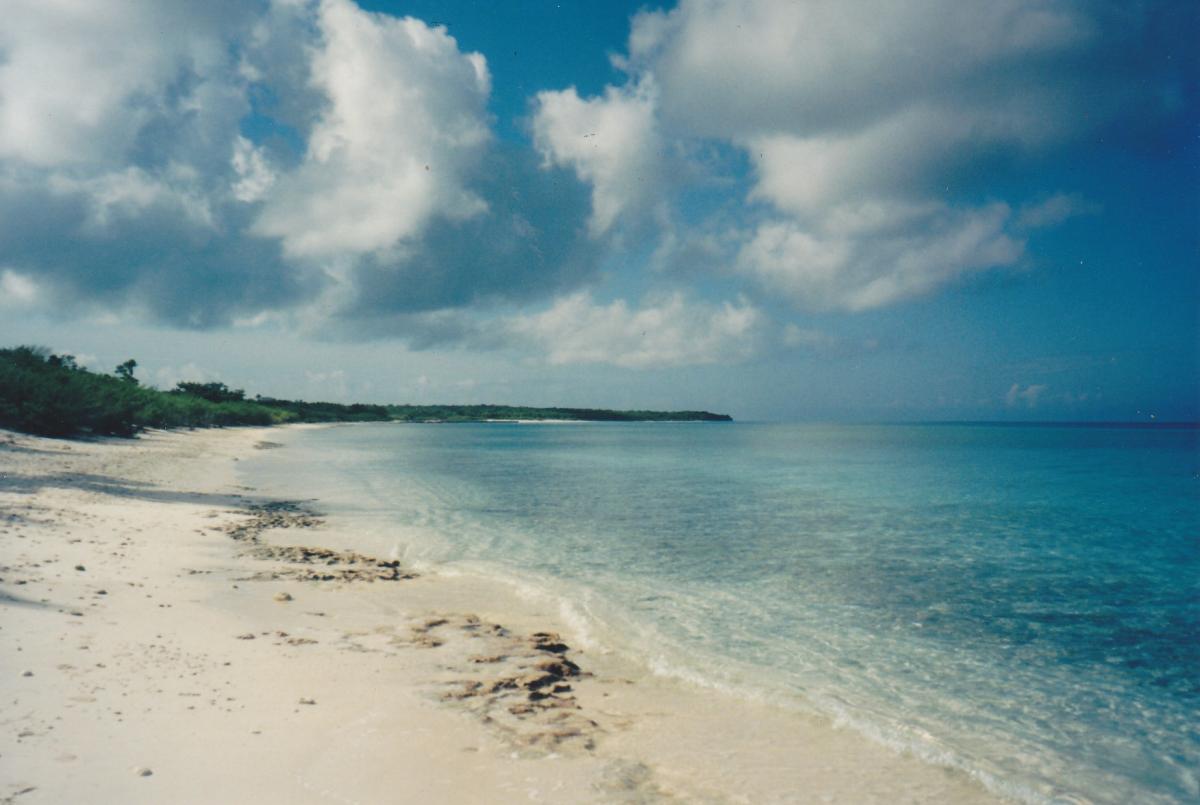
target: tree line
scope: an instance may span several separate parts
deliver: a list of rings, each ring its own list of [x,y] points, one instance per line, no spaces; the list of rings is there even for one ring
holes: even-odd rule
[[[130,437],[147,428],[188,428],[251,425],[265,426],[290,422],[375,421],[391,419],[386,408],[378,405],[315,403],[268,398],[247,399],[243,390],[230,388],[223,383],[182,382],[167,392],[143,385],[135,377],[136,361],[131,359],[117,366],[111,375],[91,371],[79,365],[72,355],[56,355],[41,347],[21,346],[0,350],[0,426],[47,436],[110,435]]]
[[[80,366],[72,355],[57,355],[42,347],[22,346],[0,349],[0,427],[49,436],[108,435],[130,437],[147,428],[191,428],[248,425],[264,426],[296,422],[353,422],[376,421],[435,422],[477,422],[499,420],[658,421],[730,421],[730,416],[702,411],[621,411],[587,408],[544,408],[502,405],[383,405],[301,401],[259,396],[247,398],[245,392],[220,382],[181,382],[168,392],[144,385],[136,377],[137,361],[131,358],[115,367],[112,374],[95,372]]]

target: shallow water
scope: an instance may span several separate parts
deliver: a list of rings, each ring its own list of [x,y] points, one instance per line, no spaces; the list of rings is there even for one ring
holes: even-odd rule
[[[579,642],[638,658],[655,672],[823,713],[881,741],[972,772],[997,791],[1030,801],[1179,802],[1200,798],[1200,594],[1200,433],[1194,430],[968,426],[831,426],[740,424],[372,425],[289,431],[286,450],[262,452],[246,469],[253,484],[319,498],[321,508],[361,522],[368,549],[422,564],[502,576],[536,594],[558,596]]]

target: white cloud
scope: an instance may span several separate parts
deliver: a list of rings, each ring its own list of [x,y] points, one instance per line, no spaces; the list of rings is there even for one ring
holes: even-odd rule
[[[960,277],[1020,261],[1025,246],[1015,232],[1037,226],[1053,226],[1076,211],[1064,198],[1051,199],[1014,217],[1004,202],[970,207],[949,198],[971,180],[978,163],[1039,152],[1109,118],[1121,103],[1123,88],[1093,94],[1084,64],[1119,23],[1086,5],[1025,0],[997,0],[983,6],[951,0],[920,0],[905,4],[849,0],[837,3],[801,3],[790,0],[681,0],[674,10],[639,13],[632,23],[628,55],[616,61],[630,76],[630,86],[653,85],[655,109],[649,111],[666,140],[718,140],[745,151],[754,177],[748,199],[765,205],[765,214],[744,217],[736,270],[800,307],[867,311],[928,293]],[[667,233],[663,244],[696,241],[696,237]]]
[[[239,135],[234,142],[231,165],[238,178],[232,186],[233,195],[237,200],[247,203],[258,201],[265,197],[277,178],[269,165],[263,149],[254,145],[249,139]]]
[[[486,106],[491,80],[482,54],[460,52],[456,42],[442,27],[431,27],[419,20],[367,13],[348,0],[324,0],[318,14],[322,43],[311,51],[311,82],[325,94],[329,103],[311,132],[304,162],[295,172],[278,177],[254,229],[260,234],[281,238],[286,253],[295,257],[321,257],[387,251],[420,234],[434,216],[462,219],[482,213],[487,205],[466,186],[490,136]]]
[[[1017,383],[1013,383],[1005,395],[1005,405],[1011,408],[1022,407],[1032,409],[1036,407],[1041,396],[1049,387],[1044,384],[1030,384],[1023,388]]]
[[[9,262],[37,279],[46,307],[64,313],[85,310],[89,316],[131,311],[196,327],[222,321],[230,309],[269,306],[281,294],[295,296],[296,280],[280,264],[274,244],[244,237],[243,217],[230,210],[235,173],[229,162],[241,119],[250,111],[246,82],[237,69],[246,24],[262,11],[259,5],[223,0],[209,2],[114,0],[103,2],[13,0],[5,4],[0,34],[0,250]]]
[[[922,295],[967,274],[994,267],[1014,265],[1023,255],[1023,245],[1004,231],[1011,212],[1004,203],[962,211],[938,204],[869,204],[837,207],[809,226],[788,218],[761,223],[741,248],[736,261],[737,270],[755,280],[763,288],[803,307],[863,311]]]
[[[165,209],[196,226],[210,229],[215,226],[214,213],[209,199],[202,188],[196,170],[188,165],[173,163],[156,175],[134,166],[81,179],[65,174],[55,174],[48,177],[47,185],[54,193],[62,195],[80,195],[86,199],[88,211],[85,227],[95,232],[102,232],[115,222],[134,220],[151,208]]]
[[[951,0],[918,0],[904,4],[854,0],[832,3],[800,3],[793,0],[682,0],[674,11],[641,13],[633,20],[627,64],[630,69],[653,72],[662,88],[662,110],[666,121],[688,132],[731,139],[782,132],[805,136],[853,131],[916,104],[962,110],[974,101],[1016,103],[1052,113],[1048,119],[1059,122],[1072,115],[1069,106],[1056,110],[1047,102],[1054,93],[1037,91],[1046,77],[1026,68],[1081,51],[1096,35],[1095,25],[1075,6],[1028,0],[996,0],[983,6]],[[1046,116],[1025,115],[1026,124],[1034,130],[1046,125]]]
[[[504,326],[515,344],[530,346],[542,352],[551,364],[609,364],[629,368],[649,368],[742,361],[753,357],[759,351],[765,316],[745,299],[718,305],[689,303],[680,292],[647,301],[640,308],[632,309],[621,299],[606,305],[596,303],[585,293],[563,297],[543,313],[510,318]]]
[[[674,216],[658,215],[655,220],[660,232],[660,240],[649,260],[649,266],[657,272],[669,272],[682,277],[718,272],[728,265],[730,255],[737,245],[738,235],[737,231],[707,231],[703,228],[689,228],[681,224]]]
[[[757,181],[750,197],[768,201],[780,210],[801,214],[841,201],[868,198],[910,197],[933,191],[944,175],[961,169],[963,160],[1000,142],[1021,140],[1027,136],[1022,119],[1002,109],[984,110],[943,109],[918,104],[866,126],[850,131],[801,137],[790,133],[775,133],[739,138],[754,162]]]
[[[145,232],[179,226],[202,240],[218,228],[213,193],[223,188],[229,146],[248,107],[244,82],[236,76],[235,39],[252,8],[223,2],[199,4],[173,0],[151,3],[122,0],[100,3],[15,0],[6,4],[0,32],[0,173],[6,180],[0,187],[0,207],[24,202],[30,207],[8,240],[21,240],[19,229],[32,225],[55,233],[64,243],[43,248],[50,253],[91,236],[113,243],[132,228]],[[52,272],[96,274],[96,265],[76,266],[69,260],[50,258]],[[22,251],[11,242],[3,243],[10,254]]]
[[[1083,215],[1093,214],[1099,211],[1099,206],[1084,199],[1076,194],[1056,193],[1039,202],[1024,205],[1019,211],[1017,218],[1017,225],[1026,229],[1036,229],[1056,226],[1071,218]]]
[[[1152,15],[1114,10],[1089,2],[914,0],[910,3],[682,0],[674,11],[638,14],[631,29],[625,83],[582,98],[575,88],[539,93],[530,106],[532,147],[493,137],[487,105],[492,81],[483,55],[465,52],[443,26],[363,11],[353,0],[165,1],[9,0],[0,29],[0,202],[1,304],[154,318],[188,326],[344,326],[351,335],[403,335],[433,343],[484,343],[494,313],[473,318],[466,310],[559,297],[616,265],[611,245],[664,278],[687,283],[709,273],[800,307],[860,311],[926,295],[972,274],[1023,262],[1025,234],[1089,210],[1070,194],[984,203],[995,170],[1021,165],[1088,126],[1105,125],[1132,80],[1165,76],[1118,59],[1121,23]],[[761,331],[755,304],[705,305],[675,295],[635,303],[596,304],[587,296],[567,297],[540,314],[512,320],[510,331],[543,345],[552,357],[635,366],[742,359]],[[769,328],[772,342],[805,347],[809,334]],[[662,321],[661,334],[641,340],[646,321]],[[579,331],[615,347],[606,358]],[[656,244],[637,240],[650,230],[662,237]]]
[[[37,285],[31,277],[10,269],[2,269],[0,273],[0,308],[7,309],[16,309],[33,307],[38,301],[39,294]]]
[[[533,123],[534,142],[547,163],[573,169],[578,177],[593,187],[591,228],[592,235],[599,235],[610,229],[621,214],[638,208],[658,192],[661,179],[662,148],[655,120],[655,94],[652,81],[646,80],[625,89],[607,88],[604,95],[587,99],[580,98],[574,86],[562,91],[544,91],[537,94]]]
[[[177,99],[171,98],[172,84],[187,74],[215,74],[228,57],[218,34],[223,14],[236,19],[231,9],[205,8],[205,4],[166,1],[150,3],[121,0],[103,3],[36,0],[11,0],[5,4],[0,43],[0,156],[42,166],[110,163],[124,159],[135,144],[135,137],[146,123],[162,115]],[[200,80],[192,88],[194,117],[205,117],[213,108],[211,87]]]
[[[467,307],[499,299],[551,298],[595,274],[603,245],[587,238],[589,186],[558,167],[539,168],[535,148],[493,139],[487,106],[491,80],[483,55],[464,52],[442,26],[363,11],[353,0],[240,0],[80,3],[75,0],[20,1],[6,6],[0,33],[0,248],[5,264],[36,278],[45,302],[65,311],[119,311],[191,327],[216,326],[283,314],[285,324],[372,319],[355,332],[387,335],[391,314]],[[58,106],[81,114],[58,115]]]

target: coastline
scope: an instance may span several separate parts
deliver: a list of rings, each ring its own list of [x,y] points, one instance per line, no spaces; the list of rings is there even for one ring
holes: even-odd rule
[[[499,581],[429,572],[416,576],[390,558],[358,555],[353,522],[325,519],[318,500],[281,504],[238,484],[237,463],[272,444],[270,428],[150,433],[135,441],[62,442],[0,431],[0,593],[6,729],[0,737],[0,800],[16,802],[104,801],[413,802],[987,802],[996,800],[967,775],[906,757],[818,719],[651,675],[627,661],[571,645],[570,628],[548,604],[523,598]]]

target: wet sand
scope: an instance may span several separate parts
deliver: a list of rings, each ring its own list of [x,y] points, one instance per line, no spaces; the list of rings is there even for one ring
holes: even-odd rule
[[[315,501],[268,499],[238,483],[238,462],[277,445],[265,428],[148,434],[135,441],[68,442],[0,433],[0,802],[502,803],[507,802],[986,802],[995,800],[964,774],[917,761],[811,716],[654,676],[631,660],[573,645],[570,631],[548,604],[527,600],[499,582],[468,576],[413,572],[394,559],[359,553],[352,522],[330,522]]]

